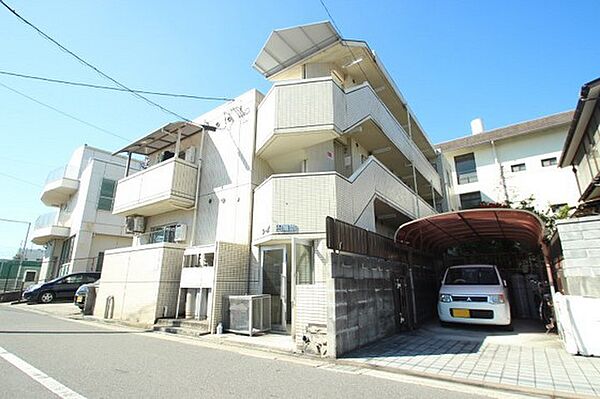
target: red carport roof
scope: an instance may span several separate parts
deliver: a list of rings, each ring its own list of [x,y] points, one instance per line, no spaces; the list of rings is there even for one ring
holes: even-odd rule
[[[423,250],[436,251],[443,250],[463,243],[490,240],[511,240],[519,242],[528,247],[536,247],[542,243],[544,230],[544,226],[541,220],[532,212],[520,210],[497,208],[483,208],[438,214],[409,222],[399,227],[395,235],[396,242]]]

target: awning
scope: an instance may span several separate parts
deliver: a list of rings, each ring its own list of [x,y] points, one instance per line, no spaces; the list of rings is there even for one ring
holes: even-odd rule
[[[395,237],[396,242],[427,251],[439,251],[465,243],[492,240],[509,240],[516,241],[529,248],[536,248],[541,244],[544,236],[544,224],[536,215],[529,211],[497,208],[488,208],[484,209],[473,209],[439,214],[415,220],[400,226],[396,232]]]
[[[277,30],[273,31],[257,57],[253,65],[257,70],[267,78],[305,58],[327,47],[337,41],[341,40],[339,35],[330,22],[321,22],[312,24]]]
[[[177,131],[180,130],[182,140],[204,130],[212,131],[217,130],[213,127],[208,125],[197,124],[186,122],[171,122],[117,151],[113,155],[126,152],[144,155],[150,154],[173,145],[177,142]]]

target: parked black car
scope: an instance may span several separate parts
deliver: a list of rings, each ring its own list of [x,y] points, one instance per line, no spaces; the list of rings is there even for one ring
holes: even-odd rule
[[[100,273],[96,272],[85,272],[81,273],[76,273],[60,277],[50,281],[33,285],[27,288],[22,295],[22,299],[31,302],[49,303],[57,299],[73,298],[76,291],[81,285],[94,282],[100,278]]]

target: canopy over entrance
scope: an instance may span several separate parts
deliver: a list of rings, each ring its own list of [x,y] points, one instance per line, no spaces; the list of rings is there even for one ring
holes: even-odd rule
[[[439,214],[415,220],[400,226],[395,234],[395,241],[425,251],[440,251],[464,243],[491,240],[512,240],[532,249],[542,244],[544,233],[544,225],[538,217],[529,211],[498,208],[494,209],[489,208],[485,209],[473,209]]]

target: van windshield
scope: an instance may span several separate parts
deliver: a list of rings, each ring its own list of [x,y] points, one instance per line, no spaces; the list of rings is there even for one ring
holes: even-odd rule
[[[494,268],[490,267],[462,267],[458,268],[450,268],[445,279],[444,285],[499,285],[498,277]]]

